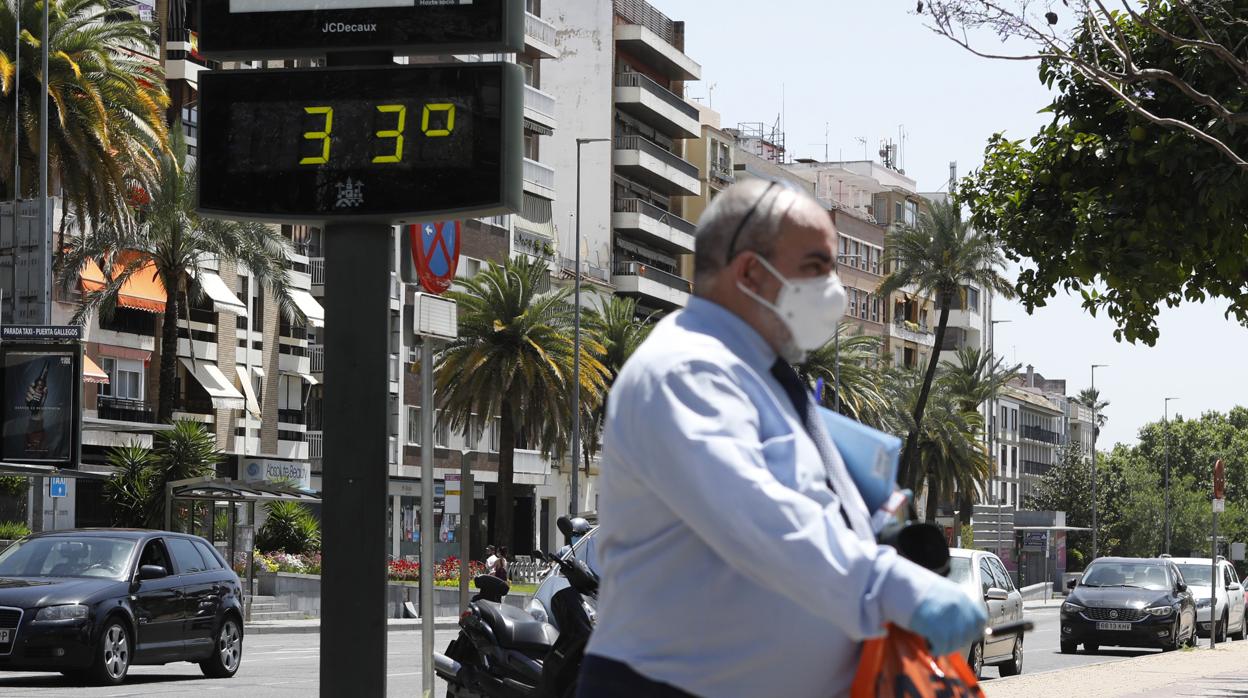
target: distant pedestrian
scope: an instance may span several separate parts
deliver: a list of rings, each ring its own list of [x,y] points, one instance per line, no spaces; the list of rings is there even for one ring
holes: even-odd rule
[[[487,545],[486,548],[487,557],[485,561],[486,568],[491,574],[498,558],[495,545]]]
[[[491,574],[496,577],[504,581],[509,581],[509,576],[508,561],[507,557],[508,553],[508,549],[505,545],[498,548],[498,556],[494,564],[490,566]]]

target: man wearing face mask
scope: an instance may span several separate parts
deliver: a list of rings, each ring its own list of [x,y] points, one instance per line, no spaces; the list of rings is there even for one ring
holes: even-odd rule
[[[611,390],[604,435],[599,500],[598,557],[603,578],[597,625],[589,645],[578,692],[581,698],[667,697],[754,698],[761,696],[818,697],[847,694],[856,670],[860,643],[894,623],[927,638],[936,654],[947,654],[981,635],[986,619],[984,610],[955,584],[899,557],[893,549],[876,545],[869,512],[815,411],[813,400],[791,366],[831,339],[847,303],[835,269],[836,233],[828,213],[806,193],[774,183],[752,180],[732,187],[716,199],[700,221],[695,248],[695,296],[686,308],[662,321],[625,367]]]

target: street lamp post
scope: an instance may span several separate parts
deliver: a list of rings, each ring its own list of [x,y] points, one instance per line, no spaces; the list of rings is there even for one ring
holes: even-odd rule
[[[839,378],[840,374],[839,347],[840,341],[840,324],[838,324],[834,338],[834,407],[833,411],[839,414],[841,403],[840,382]],[[861,260],[863,255],[856,255],[842,254],[837,256],[838,263],[847,259],[856,259]]]
[[[577,138],[576,143],[576,211],[575,234],[574,327],[574,339],[572,447],[571,498],[569,508],[570,516],[577,516],[579,503],[578,479],[581,443],[580,432],[580,364],[581,288],[581,147],[587,143],[610,142],[609,138]]]
[[[988,423],[989,427],[989,452],[993,460],[997,463],[997,453],[995,447],[996,432],[998,428],[995,421],[997,412],[996,402],[997,396],[995,381],[992,385],[992,395],[990,401],[990,411]],[[1009,320],[989,320],[990,331],[989,344],[990,360],[989,364],[990,370],[995,371],[996,364],[995,351],[995,327],[999,324],[1007,324],[1013,322]],[[1003,476],[1006,466],[1002,457],[1002,462],[998,463],[997,474],[999,479]],[[996,493],[994,491],[993,496],[995,500]]]
[[[1093,432],[1091,465],[1092,469],[1091,497],[1092,501],[1092,559],[1096,559],[1098,555],[1097,499],[1097,439],[1099,435],[1099,428],[1096,401],[1095,397],[1091,400],[1093,416],[1092,424]],[[1107,365],[1091,364],[1091,389],[1095,395],[1095,369],[1109,367]]]
[[[1169,452],[1169,437],[1168,402],[1181,399],[1177,397],[1165,397],[1164,402],[1165,420],[1164,418],[1165,431],[1164,435],[1165,441],[1165,466],[1164,470],[1165,486],[1165,518],[1164,522],[1165,540],[1164,552],[1169,555],[1171,546],[1171,478]]]

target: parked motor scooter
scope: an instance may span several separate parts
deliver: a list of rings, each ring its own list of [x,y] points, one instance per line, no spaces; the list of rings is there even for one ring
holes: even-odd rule
[[[448,683],[447,698],[569,698],[574,695],[584,650],[592,630],[599,578],[585,563],[570,555],[561,557],[535,550],[535,556],[557,565],[571,585],[554,595],[551,610],[561,630],[547,623],[535,620],[523,610],[502,604],[503,598],[511,588],[505,581],[491,576],[480,576],[473,581],[479,592],[460,618],[461,631],[444,653],[434,653],[435,673]],[[558,521],[561,531],[569,523],[565,516]]]

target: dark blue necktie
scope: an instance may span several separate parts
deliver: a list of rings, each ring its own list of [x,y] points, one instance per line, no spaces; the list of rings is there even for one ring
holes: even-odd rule
[[[830,442],[823,425],[817,423],[819,416],[811,395],[807,390],[800,377],[792,366],[782,359],[777,359],[771,368],[771,372],[783,389],[796,410],[808,434],[819,452],[825,472],[827,487],[838,495],[842,517],[849,528],[854,529],[845,505],[846,494],[852,485],[847,485],[834,469],[835,457],[831,451],[834,447]]]

